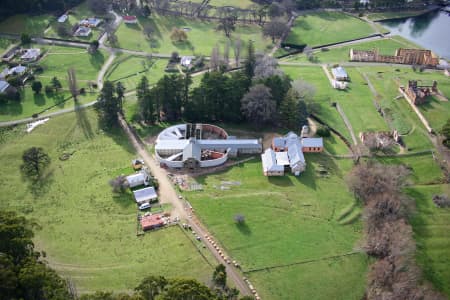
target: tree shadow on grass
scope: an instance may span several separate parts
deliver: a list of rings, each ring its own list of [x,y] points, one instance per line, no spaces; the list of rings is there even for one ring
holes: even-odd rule
[[[100,70],[103,65],[105,61],[105,59],[104,55],[101,51],[97,51],[94,53],[89,55],[89,59],[90,63],[95,69]]]
[[[81,107],[77,102],[75,105],[75,110],[77,122],[78,126],[79,125],[83,132],[84,136],[88,139],[92,139],[94,136],[94,132],[93,132],[91,124],[86,114],[86,109]]]
[[[41,93],[37,94],[35,93],[33,96],[35,104],[38,106],[44,106],[46,104],[46,100],[44,95],[40,94]]]
[[[428,254],[435,249],[428,249],[429,243],[425,243],[420,240],[424,237],[429,237],[433,235],[433,232],[429,229],[432,228],[429,220],[425,216],[430,216],[429,208],[426,209],[427,195],[416,189],[408,188],[406,193],[410,197],[412,201],[415,201],[418,208],[410,217],[411,222],[417,242],[417,257],[418,263],[421,267],[425,278],[432,282],[437,289],[442,290],[445,285],[445,283],[439,273],[432,267],[433,258]],[[422,211],[420,211],[423,206]]]
[[[128,193],[115,193],[113,194],[113,198],[114,202],[121,206],[123,208],[127,208],[134,204],[133,199],[132,201],[133,197],[130,193],[126,192]]]
[[[126,151],[134,155],[136,154],[136,150],[135,149],[132,145],[128,138],[120,126],[121,125],[115,125],[118,127],[110,128],[104,132],[108,135],[108,137],[112,138],[116,144],[120,146]]]
[[[27,177],[28,183],[29,181],[28,187],[30,191],[34,198],[37,198],[42,196],[46,194],[49,190],[51,186],[54,181],[54,174],[53,170],[48,170],[50,171],[46,172],[37,178],[31,178]]]
[[[236,223],[236,226],[241,233],[247,236],[251,235],[252,233],[251,229],[250,228],[246,223],[247,222],[238,222],[240,223]]]
[[[13,115],[13,116],[22,114],[23,110],[23,108],[21,102],[17,101],[12,101],[8,103],[1,103],[0,106],[0,115]]]
[[[65,98],[64,99],[64,95],[59,93],[56,93],[51,96],[51,97],[55,104],[56,105],[60,108],[63,108],[65,106],[65,102],[69,100],[71,98],[70,96]]]
[[[286,187],[294,185],[290,177],[286,174],[285,176],[270,176],[268,177],[268,181],[272,184],[282,187]]]

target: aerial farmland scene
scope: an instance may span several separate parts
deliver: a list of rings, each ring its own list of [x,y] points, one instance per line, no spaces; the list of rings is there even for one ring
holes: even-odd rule
[[[450,1],[444,0],[83,0],[1,0],[0,5],[0,235],[0,300],[436,300],[450,299]]]

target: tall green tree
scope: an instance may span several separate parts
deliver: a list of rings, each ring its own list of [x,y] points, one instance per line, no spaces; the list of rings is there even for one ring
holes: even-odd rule
[[[257,82],[263,84],[269,88],[271,92],[273,98],[276,102],[278,108],[291,87],[291,81],[290,77],[283,74],[281,75],[273,75],[260,80]]]
[[[222,287],[224,287],[226,286],[227,274],[225,265],[221,264],[217,265],[213,273],[213,277],[212,278],[214,283]]]
[[[96,106],[98,114],[99,114],[100,120],[105,127],[108,128],[117,124],[118,118],[117,114],[120,112],[120,102],[119,98],[115,95],[115,87],[113,83],[107,80],[104,84],[99,96]]]
[[[279,110],[281,123],[287,128],[293,130],[298,130],[302,126],[307,124],[307,120],[308,114],[306,103],[302,100],[300,98],[298,93],[295,89],[291,88],[286,95],[283,101],[280,106]]]
[[[248,44],[247,51],[247,59],[245,62],[244,69],[245,73],[250,80],[252,79],[254,75],[254,71],[256,64],[256,58],[254,46],[253,41],[250,40]]]
[[[42,88],[42,83],[39,81],[33,81],[32,85],[31,87],[33,91],[37,94],[39,94],[41,92]]]
[[[144,299],[148,300],[152,300],[156,299],[156,297],[162,293],[168,284],[169,283],[167,279],[161,276],[149,276],[144,278],[141,282],[135,289],[135,291],[139,293]]]
[[[175,121],[181,119],[182,106],[184,90],[184,79],[182,75],[176,75],[174,74],[170,76],[166,75],[158,81],[153,90],[155,97],[161,102],[157,102],[156,109],[157,116],[159,117],[159,111],[161,110],[166,120],[171,121]]]
[[[48,154],[44,152],[43,148],[39,147],[31,147],[24,152],[22,156],[23,164],[21,165],[21,169],[24,174],[34,179],[39,179],[43,171],[47,168],[51,161],[51,160]]]
[[[148,123],[154,123],[156,119],[155,110],[155,102],[151,92],[149,83],[147,77],[143,76],[140,81],[136,88],[136,92],[138,103],[140,114],[143,120]]]

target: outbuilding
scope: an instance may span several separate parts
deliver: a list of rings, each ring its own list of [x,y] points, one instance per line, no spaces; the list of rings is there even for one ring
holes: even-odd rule
[[[125,24],[137,24],[138,22],[138,20],[136,16],[124,16],[122,17]]]
[[[304,138],[301,140],[302,146],[302,151],[305,152],[322,152],[324,148],[323,143],[323,138]]]
[[[343,67],[339,66],[335,68],[332,68],[332,73],[335,80],[340,81],[348,81],[349,79],[349,77],[346,71]]]
[[[149,230],[164,226],[165,223],[161,215],[156,214],[154,215],[147,215],[142,217],[140,221],[142,229],[143,230]]]
[[[136,203],[141,204],[146,202],[150,202],[156,200],[157,200],[158,197],[154,187],[148,187],[146,188],[145,188],[134,191],[133,192],[135,199]]]

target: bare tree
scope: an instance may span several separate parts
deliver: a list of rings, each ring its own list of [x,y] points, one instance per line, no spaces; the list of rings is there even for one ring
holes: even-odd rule
[[[264,79],[268,77],[275,76],[280,76],[284,75],[283,71],[280,69],[278,69],[278,63],[277,59],[267,55],[257,55],[256,60],[256,62],[254,72],[254,77],[253,77],[255,80]]]
[[[287,32],[288,28],[288,27],[284,21],[280,19],[275,19],[265,24],[263,30],[263,34],[272,38],[272,43],[275,43],[275,39],[278,39],[282,37],[285,32]]]
[[[230,41],[231,40],[227,39],[224,47],[224,51],[223,60],[224,64],[226,67],[227,69],[229,66],[229,59],[230,45]]]
[[[119,175],[119,176],[109,181],[109,183],[112,188],[114,193],[121,193],[125,191],[129,186],[128,181],[127,181],[125,176],[123,175]]]
[[[314,97],[316,93],[316,89],[315,86],[305,81],[299,79],[292,82],[292,87],[298,94],[300,99],[306,102],[311,101]]]
[[[210,69],[214,70],[218,70],[220,67],[220,55],[218,46],[216,45],[212,50],[210,60]]]
[[[234,50],[235,62],[236,67],[239,67],[240,63],[240,57],[242,45],[242,42],[240,36],[238,36],[235,41],[235,44],[233,50]]]
[[[228,38],[231,36],[231,31],[232,33],[235,29],[235,25],[237,21],[237,16],[233,15],[231,15],[220,19],[219,24],[217,27],[217,30],[222,30]]]
[[[242,99],[241,104],[241,109],[247,120],[257,125],[261,125],[263,124],[273,122],[276,111],[276,103],[273,99],[269,88],[262,84],[258,84],[253,86],[252,86]]]
[[[410,173],[407,168],[401,165],[389,166],[371,162],[359,164],[351,171],[347,179],[350,188],[359,199],[366,203],[374,196],[383,193],[392,194],[398,194],[400,190],[408,184],[407,177]]]
[[[75,102],[76,100],[77,102],[77,97],[79,93],[78,86],[77,87],[76,73],[74,68],[69,68],[68,71],[68,84],[70,92]]]

